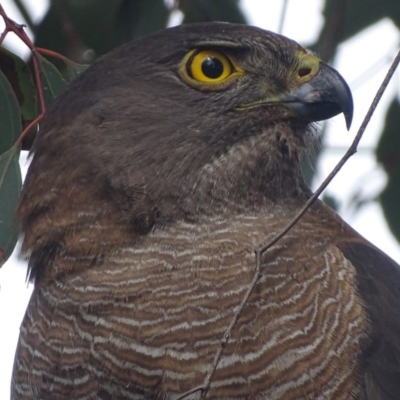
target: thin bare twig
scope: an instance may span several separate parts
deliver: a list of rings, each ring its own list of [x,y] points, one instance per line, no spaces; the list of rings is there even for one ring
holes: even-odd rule
[[[206,398],[210,387],[212,378],[215,372],[224,349],[229,340],[232,331],[240,317],[260,276],[261,262],[261,256],[287,233],[301,218],[325,189],[350,157],[356,153],[358,145],[373,114],[396,69],[400,62],[400,50],[393,62],[376,95],[349,149],[329,175],[313,194],[305,204],[283,230],[265,245],[260,248],[255,250],[256,266],[253,278],[231,322],[227,328],[222,338],[214,359],[213,363],[209,372],[204,380],[203,384],[186,392],[176,399],[181,400],[189,395],[198,391],[202,391],[201,398]]]
[[[203,382],[203,385],[198,386],[189,390],[178,397],[174,400],[181,400],[192,394],[196,392],[205,390],[205,385]]]
[[[211,384],[211,380],[214,374],[219,362],[224,349],[229,341],[233,329],[239,319],[246,304],[247,303],[252,291],[260,277],[261,259],[261,253],[258,249],[255,252],[256,265],[256,269],[252,280],[240,304],[224,334],[221,340],[217,351],[210,369],[207,375],[204,380],[203,384],[184,393],[175,400],[181,400],[189,395],[198,391],[201,391],[201,399],[206,399]]]

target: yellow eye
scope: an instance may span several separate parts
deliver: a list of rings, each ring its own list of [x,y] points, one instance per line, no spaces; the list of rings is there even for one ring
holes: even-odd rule
[[[188,60],[186,67],[187,74],[195,80],[201,82],[219,82],[227,78],[234,72],[231,61],[223,54],[214,50],[202,50],[191,55]]]

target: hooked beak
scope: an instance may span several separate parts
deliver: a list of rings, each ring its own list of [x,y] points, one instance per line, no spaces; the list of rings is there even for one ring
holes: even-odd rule
[[[308,81],[304,83],[296,89],[280,98],[278,102],[289,109],[294,116],[298,116],[311,121],[318,121],[327,119],[337,115],[343,113],[345,117],[347,129],[349,129],[351,125],[353,114],[353,102],[351,92],[346,82],[336,70],[321,62],[317,74]]]

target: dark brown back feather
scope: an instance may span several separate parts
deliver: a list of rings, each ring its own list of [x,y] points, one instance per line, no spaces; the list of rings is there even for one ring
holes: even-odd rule
[[[384,253],[367,242],[363,243],[347,243],[338,245],[347,259],[356,267],[359,292],[364,301],[371,320],[371,325],[373,330],[371,346],[365,351],[366,373],[366,382],[369,389],[368,398],[372,400],[394,400],[399,399],[400,393],[400,266]],[[376,397],[378,392],[380,397]]]

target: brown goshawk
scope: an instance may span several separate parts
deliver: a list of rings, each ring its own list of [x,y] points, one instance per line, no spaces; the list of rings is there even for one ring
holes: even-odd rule
[[[12,399],[174,399],[200,385],[209,372],[223,336],[245,294],[255,272],[254,251],[281,231],[312,194],[303,179],[299,161],[315,135],[314,122],[343,112],[349,125],[352,114],[352,97],[346,84],[338,73],[288,38],[252,27],[219,23],[179,26],[134,41],[105,56],[78,77],[51,107],[34,145],[33,156],[18,211],[23,237],[23,252],[29,254],[30,277],[36,284],[21,329],[12,382]],[[220,357],[206,398],[215,399],[350,399],[389,400],[400,399],[400,266],[356,233],[328,207],[318,200],[285,236],[262,255],[259,279]],[[202,391],[196,391],[185,398],[200,399]]]

